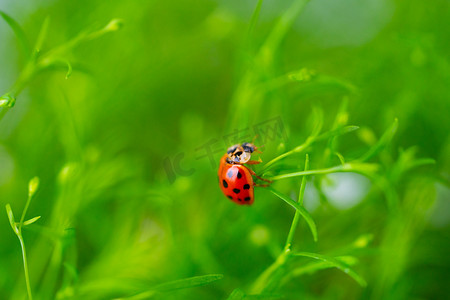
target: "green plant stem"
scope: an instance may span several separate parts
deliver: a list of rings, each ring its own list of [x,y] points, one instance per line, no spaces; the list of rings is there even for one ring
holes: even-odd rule
[[[261,293],[264,288],[271,277],[275,272],[285,264],[291,253],[291,247],[292,243],[299,220],[301,216],[298,210],[296,210],[288,235],[285,245],[284,249],[272,265],[271,265],[258,277],[253,286],[251,292],[256,294]],[[303,205],[303,201],[306,184],[306,175],[302,179],[298,201],[299,205]],[[309,167],[309,156],[307,153],[305,160],[305,171],[307,171]]]
[[[33,194],[29,195],[26,203],[22,213],[18,228],[19,233],[21,234],[21,230],[24,222],[25,216],[31,201]]]
[[[27,258],[26,254],[26,250],[22,234],[22,228],[26,213],[30,204],[31,200],[33,196],[33,193],[29,193],[27,201],[22,213],[20,221],[18,227],[18,233],[17,235],[19,239],[21,245],[23,262],[24,266],[24,270],[25,278],[29,300],[32,300],[32,296],[31,287],[28,268]]]
[[[378,165],[374,164],[366,163],[345,163],[345,164],[328,168],[314,170],[302,171],[285,174],[277,175],[266,179],[273,180],[278,180],[287,178],[294,177],[309,175],[326,174],[340,172],[351,172],[360,173],[366,175],[372,173],[378,169]]]
[[[267,283],[274,273],[280,268],[285,265],[290,253],[290,249],[285,249],[278,257],[273,264],[272,264],[266,269],[261,274],[255,281],[251,289],[250,290],[250,294],[259,294],[263,291],[267,284]]]
[[[303,176],[308,175],[327,174],[337,172],[344,172],[344,171],[349,168],[344,166],[345,165],[339,165],[341,166],[337,166],[323,169],[311,170],[297,172],[279,175],[268,178],[270,180],[278,180],[293,177]]]
[[[26,250],[22,235],[21,234],[21,233],[17,235],[19,239],[21,245],[23,262],[24,266],[25,282],[26,280],[27,291],[29,300],[32,300],[32,296],[31,287],[28,269],[28,265],[27,261]]]
[[[299,220],[301,216],[301,214],[296,210],[288,235],[285,245],[285,249],[290,249],[292,244],[292,243]],[[303,205],[303,199],[306,185],[306,181],[307,177],[303,176],[300,188],[298,201],[299,205]],[[306,154],[304,171],[307,171],[309,167],[309,156],[310,155]]]
[[[266,171],[275,163],[284,158],[293,154],[298,153],[303,151],[308,147],[315,141],[315,137],[309,137],[304,143],[289,151],[282,154],[277,157],[276,157],[264,165],[263,169],[261,171],[262,173]]]
[[[261,171],[261,174],[265,172],[277,162],[282,159],[293,154],[302,152],[314,143],[322,140],[344,134],[357,130],[360,127],[351,125],[325,132],[319,135],[319,133],[322,127],[322,118],[320,113],[317,113],[318,117],[317,118],[318,120],[314,130],[313,130],[312,134],[308,137],[304,143],[291,150],[280,155],[276,157],[264,165]]]

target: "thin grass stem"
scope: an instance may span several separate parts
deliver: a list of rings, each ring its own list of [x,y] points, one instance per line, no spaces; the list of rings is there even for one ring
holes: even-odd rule
[[[301,216],[301,214],[296,210],[288,235],[285,245],[285,251],[291,247],[292,243],[299,220]],[[306,181],[307,177],[303,176],[301,183],[298,200],[299,205],[303,206],[303,201],[306,184]],[[309,156],[310,155],[306,154],[304,171],[307,171],[309,167]]]

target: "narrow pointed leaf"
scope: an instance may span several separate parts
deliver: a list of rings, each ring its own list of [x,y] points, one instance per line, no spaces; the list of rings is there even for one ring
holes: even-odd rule
[[[41,50],[41,48],[45,39],[46,38],[49,25],[49,21],[51,20],[47,16],[42,25],[37,39],[34,47],[36,52],[39,53]]]
[[[307,210],[303,208],[300,204],[293,200],[289,197],[272,188],[269,187],[269,190],[275,195],[296,209],[305,220],[307,223],[310,229],[314,239],[314,241],[317,241],[317,229],[315,223],[313,219]]]
[[[347,274],[351,277],[359,284],[364,287],[368,285],[367,284],[366,281],[346,264],[339,260],[335,258],[322,255],[321,254],[304,252],[297,252],[290,255],[295,256],[300,256],[309,257],[315,259],[320,260],[329,264],[337,268]]]
[[[209,275],[197,276],[164,283],[154,287],[154,290],[163,291],[169,291],[181,289],[194,287],[201,286],[217,281],[223,278],[223,274],[211,274]]]
[[[359,160],[361,161],[365,161],[371,158],[377,154],[384,148],[387,146],[387,145],[392,139],[396,132],[398,128],[398,119],[396,118],[393,123],[385,132],[376,144],[369,149]]]
[[[36,216],[38,217],[35,217],[24,222],[23,224],[24,226],[29,225],[35,222],[42,217],[40,216]]]
[[[0,15],[7,23],[11,28],[16,36],[19,42],[19,45],[21,49],[26,57],[29,57],[31,53],[31,48],[28,40],[23,30],[19,24],[11,17],[2,11],[0,11]]]
[[[349,125],[350,126],[345,126],[337,129],[326,132],[317,137],[316,140],[323,140],[331,137],[343,135],[347,133],[349,133],[359,129],[359,126]]]
[[[9,221],[12,228],[15,233],[18,234],[18,230],[16,225],[15,224],[14,216],[11,208],[10,204],[6,204],[6,209]]]

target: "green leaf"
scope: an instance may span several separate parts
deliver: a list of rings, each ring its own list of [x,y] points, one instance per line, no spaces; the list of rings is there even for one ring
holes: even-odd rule
[[[154,287],[153,290],[163,291],[165,292],[175,290],[194,287],[201,286],[217,281],[223,278],[223,274],[211,274],[209,275],[197,276],[164,283]]]
[[[333,137],[343,135],[347,133],[349,133],[359,129],[359,126],[349,125],[350,126],[346,126],[338,128],[337,129],[326,132],[320,135],[316,138],[317,141],[327,139],[331,137]]]
[[[300,267],[292,270],[289,275],[292,277],[299,276],[305,274],[312,274],[316,272],[317,271],[329,268],[333,268],[334,266],[332,263],[323,261],[317,261],[319,262],[314,262]],[[335,259],[350,266],[356,264],[358,260],[355,257],[351,256],[343,256],[339,257],[335,257]]]
[[[15,224],[14,216],[11,207],[9,203],[7,204],[6,205],[6,209],[9,221],[11,226],[13,230],[16,234],[20,234],[19,233],[17,226]]]
[[[308,264],[304,264],[300,267],[293,269],[286,274],[282,280],[281,286],[290,281],[294,278],[307,274],[313,274],[318,271],[331,268],[335,267],[328,262],[320,261],[314,261]],[[358,259],[352,256],[338,256],[340,257],[335,257],[335,259],[350,266],[356,264],[358,261]]]
[[[8,24],[11,28],[15,34],[19,42],[19,45],[22,51],[27,58],[30,56],[31,52],[31,48],[28,40],[23,30],[19,24],[11,17],[2,11],[0,11],[0,15]]]
[[[259,18],[260,13],[263,1],[264,0],[258,0],[258,2],[253,12],[247,32],[247,43],[249,43],[254,29]]]
[[[168,282],[155,286],[144,292],[128,297],[122,299],[134,300],[143,299],[147,299],[151,298],[161,292],[168,292],[176,290],[201,286],[214,282],[223,278],[223,274],[211,274],[209,275],[197,276]]]
[[[293,200],[289,197],[270,187],[268,189],[275,195],[296,209],[305,220],[307,223],[310,229],[314,239],[314,241],[317,241],[317,229],[315,223],[313,219],[307,210],[303,208],[300,204]]]
[[[23,224],[24,226],[29,225],[35,222],[42,217],[40,216],[36,216],[38,217],[35,217],[24,222]]]
[[[311,134],[309,138],[313,138],[317,137],[322,129],[323,125],[323,110],[317,107],[314,107],[313,109],[314,121],[314,127]]]
[[[376,144],[369,149],[359,160],[361,161],[365,161],[371,158],[377,154],[384,148],[387,146],[392,139],[396,132],[398,128],[398,119],[396,118],[393,123],[385,132]]]
[[[35,44],[34,48],[37,54],[38,53],[41,52],[40,51],[47,34],[49,23],[50,19],[47,16],[42,25]]]
[[[304,252],[298,252],[290,254],[293,256],[300,256],[309,257],[315,259],[320,260],[329,264],[334,267],[338,268],[339,269],[350,276],[351,277],[363,287],[367,286],[367,285],[366,281],[346,264],[339,260],[335,258],[322,255],[321,254]]]

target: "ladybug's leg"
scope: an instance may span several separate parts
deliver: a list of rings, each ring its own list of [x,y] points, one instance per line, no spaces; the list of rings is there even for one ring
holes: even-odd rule
[[[267,187],[271,185],[269,184],[258,184],[254,183],[254,186],[257,187]]]
[[[265,179],[259,176],[252,170],[248,168],[248,169],[251,174],[252,175],[256,177],[261,180],[271,183],[272,183],[272,181]]]
[[[251,165],[255,164],[259,164],[262,162],[260,161],[250,160],[245,163],[247,164],[253,164]]]

